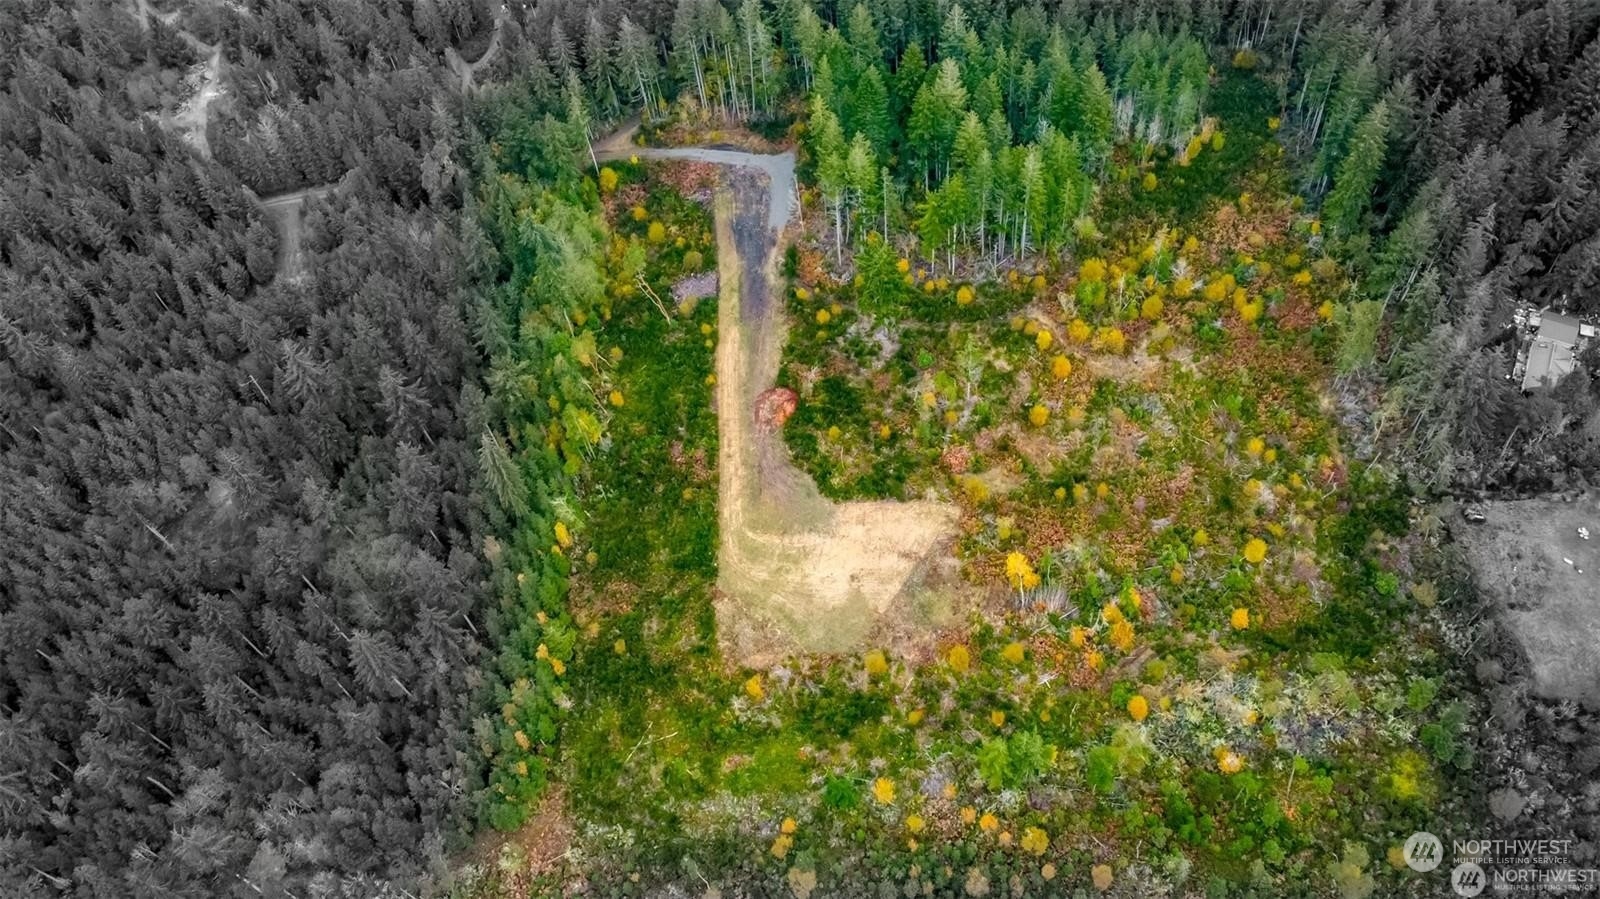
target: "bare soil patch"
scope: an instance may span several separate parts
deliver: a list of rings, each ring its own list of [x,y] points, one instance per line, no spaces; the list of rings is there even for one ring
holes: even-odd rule
[[[780,242],[772,228],[763,228],[770,186],[748,174],[735,174],[717,195],[716,214],[721,295],[717,357],[719,432],[720,525],[718,618],[724,647],[732,657],[751,665],[765,664],[793,652],[845,653],[862,647],[871,637],[892,637],[909,620],[933,621],[947,616],[951,598],[932,583],[942,579],[938,556],[947,556],[957,517],[954,507],[934,502],[859,502],[835,504],[823,498],[810,478],[794,466],[778,430],[758,423],[758,398],[774,385],[785,332],[783,314],[771,297]]]
[[[634,140],[636,120],[593,146],[597,160],[637,157],[717,165],[720,175],[714,202],[719,302],[715,400],[719,423],[719,574],[717,608],[720,639],[730,660],[759,668],[792,653],[842,653],[856,650],[872,639],[885,644],[920,638],[950,620],[955,603],[955,567],[949,553],[959,514],[953,506],[929,501],[832,503],[822,496],[809,476],[794,466],[779,429],[757,423],[758,398],[774,386],[786,333],[784,313],[774,296],[778,260],[797,202],[793,152],[769,155],[700,147],[639,147]]]
[[[1572,502],[1548,498],[1485,503],[1486,521],[1475,526],[1456,517],[1453,531],[1465,549],[1481,589],[1495,602],[1501,617],[1526,655],[1537,694],[1554,699],[1594,700],[1600,696],[1600,492]],[[1579,528],[1588,528],[1588,540],[1581,538]]]
[[[169,126],[181,132],[188,143],[205,158],[209,159],[211,154],[208,137],[210,106],[225,93],[221,80],[222,64],[221,47],[212,48],[205,62],[196,66],[184,81],[191,92],[167,120]]]

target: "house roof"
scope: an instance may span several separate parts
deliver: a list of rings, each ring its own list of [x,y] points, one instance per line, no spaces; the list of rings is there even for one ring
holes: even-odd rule
[[[1572,343],[1555,340],[1545,336],[1550,317],[1546,317],[1544,324],[1530,346],[1522,389],[1529,390],[1546,386],[1553,386],[1577,367]],[[1576,330],[1574,321],[1573,335],[1575,339]]]
[[[1576,318],[1547,312],[1543,314],[1537,333],[1537,340],[1551,340],[1567,344],[1569,347],[1576,344],[1579,338],[1580,328],[1580,323]]]

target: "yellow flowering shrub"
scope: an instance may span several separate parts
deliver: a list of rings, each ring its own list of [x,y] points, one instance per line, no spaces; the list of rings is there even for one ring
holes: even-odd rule
[[[1073,370],[1072,363],[1066,356],[1058,354],[1052,360],[1051,366],[1052,374],[1057,380],[1065,380],[1070,377]]]
[[[1030,409],[1029,414],[1029,422],[1035,427],[1042,427],[1049,421],[1049,412],[1048,408],[1041,404],[1037,404]]]
[[[949,649],[946,656],[947,663],[952,670],[958,673],[964,673],[970,669],[970,652],[964,644],[956,644]]]
[[[958,305],[963,306],[971,305],[975,298],[974,291],[970,286],[962,285],[956,292],[956,301]]]
[[[1027,558],[1021,552],[1010,552],[1007,557],[1005,566],[1006,578],[1013,588],[1019,590],[1032,589],[1038,586],[1040,582],[1040,578]]]
[[[1252,564],[1261,564],[1267,556],[1267,544],[1258,537],[1252,537],[1246,543],[1243,549],[1243,558]]]
[[[758,673],[747,679],[744,685],[744,692],[753,700],[759,702],[765,699],[765,692],[762,675]]]
[[[1236,630],[1242,630],[1247,629],[1250,625],[1250,617],[1248,609],[1243,607],[1238,607],[1232,610],[1230,617],[1230,625]]]
[[[1053,335],[1049,330],[1043,329],[1039,329],[1035,335],[1035,342],[1037,347],[1041,352],[1049,349],[1053,342]]]
[[[611,167],[607,166],[601,169],[599,173],[599,188],[601,192],[609,194],[615,190],[618,185],[619,179],[618,174]]]
[[[894,781],[886,777],[879,777],[874,782],[872,790],[874,798],[878,803],[886,805],[894,803],[896,791]]]
[[[1038,827],[1028,827],[1024,831],[1019,844],[1020,848],[1036,856],[1043,855],[1048,848],[1050,840],[1046,831]]]
[[[1080,265],[1078,275],[1081,281],[1093,282],[1103,280],[1107,270],[1106,264],[1103,259],[1095,257],[1084,260]]]
[[[881,650],[873,650],[864,655],[864,667],[868,677],[881,675],[887,672],[889,667],[885,653]]]
[[[1148,702],[1143,695],[1135,695],[1127,702],[1127,709],[1128,713],[1133,720],[1141,722],[1146,719],[1150,711]]]
[[[1014,665],[1021,664],[1025,658],[1025,647],[1019,642],[1012,641],[1005,646],[1001,653],[1002,658],[1007,662]]]
[[[1119,327],[1102,327],[1097,330],[1094,339],[1095,348],[1111,354],[1121,355],[1126,350],[1126,337]]]
[[[1223,747],[1219,747],[1219,751],[1216,755],[1218,767],[1222,773],[1231,775],[1243,770],[1244,764],[1243,758],[1233,750]]]
[[[1405,854],[1403,845],[1390,845],[1386,851],[1386,860],[1393,870],[1397,871],[1404,870],[1408,865]]]

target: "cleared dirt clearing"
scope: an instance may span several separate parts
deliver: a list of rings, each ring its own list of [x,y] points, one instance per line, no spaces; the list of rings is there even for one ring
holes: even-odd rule
[[[755,419],[755,397],[774,384],[786,327],[778,303],[770,298],[780,241],[761,233],[761,188],[746,171],[730,176],[731,185],[718,192],[716,212],[721,290],[717,358],[719,433],[720,531],[718,615],[726,648],[749,664],[759,664],[787,651],[846,652],[860,647],[898,597],[915,584],[953,532],[957,516],[953,507],[933,502],[862,502],[834,504],[822,497],[809,477],[793,465],[779,431],[760,426]]]
[[[715,201],[719,286],[716,404],[719,422],[719,634],[730,658],[759,667],[792,652],[838,653],[857,650],[875,633],[916,630],[949,604],[936,590],[924,586],[925,576],[946,563],[958,516],[954,506],[932,502],[859,502],[835,504],[822,497],[809,477],[793,465],[780,432],[756,422],[756,398],[776,381],[786,329],[782,306],[773,293],[784,230],[793,212],[793,154],[775,156],[696,148],[636,148],[615,137],[596,147],[599,158],[631,156],[711,162],[725,167]]]
[[[1485,503],[1486,522],[1476,525],[1457,520],[1452,527],[1460,543],[1466,548],[1480,587],[1497,602],[1502,618],[1526,654],[1537,692],[1547,698],[1595,701],[1600,697],[1600,494],[1570,503],[1548,498]],[[1587,528],[1588,540],[1580,536],[1578,528]]]

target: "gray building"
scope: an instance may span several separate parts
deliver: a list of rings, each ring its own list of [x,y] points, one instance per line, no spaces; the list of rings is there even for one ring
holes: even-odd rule
[[[1538,317],[1535,334],[1528,347],[1522,383],[1522,390],[1553,386],[1576,368],[1577,353],[1581,341],[1592,334],[1593,328],[1582,324],[1578,319],[1569,316],[1546,312]]]

